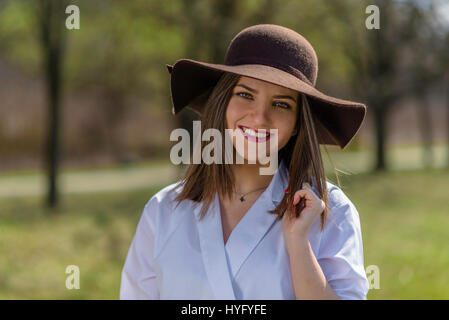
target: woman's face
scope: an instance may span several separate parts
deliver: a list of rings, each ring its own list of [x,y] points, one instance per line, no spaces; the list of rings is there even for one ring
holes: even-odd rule
[[[298,92],[287,88],[252,78],[241,76],[235,87],[226,111],[226,128],[235,130],[237,139],[232,139],[234,147],[241,156],[246,160],[257,159],[257,152],[253,151],[263,143],[265,143],[266,149],[266,155],[270,155],[270,144],[274,143],[276,135],[272,134],[268,138],[262,138],[263,134],[259,131],[264,129],[267,134],[270,134],[270,129],[277,129],[277,150],[279,150],[286,145],[292,135],[296,134],[295,126],[297,118],[297,103],[299,96]],[[236,143],[239,139],[243,140],[244,144]],[[251,148],[247,147],[252,144]]]

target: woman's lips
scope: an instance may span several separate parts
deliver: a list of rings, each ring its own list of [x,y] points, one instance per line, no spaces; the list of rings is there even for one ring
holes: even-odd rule
[[[238,126],[244,136],[248,141],[255,142],[259,143],[268,141],[271,137],[269,130],[258,130],[250,127],[244,126]],[[266,136],[261,136],[262,134],[266,134]],[[246,128],[247,132],[244,132]],[[258,134],[260,135],[258,137],[257,133]]]

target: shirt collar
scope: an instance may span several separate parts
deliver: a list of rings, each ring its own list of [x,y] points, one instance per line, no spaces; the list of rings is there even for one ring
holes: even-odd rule
[[[283,162],[281,161],[267,190],[266,194],[269,195],[274,205],[276,206],[280,203],[284,196],[285,190],[288,186],[288,180],[289,178],[288,171]]]

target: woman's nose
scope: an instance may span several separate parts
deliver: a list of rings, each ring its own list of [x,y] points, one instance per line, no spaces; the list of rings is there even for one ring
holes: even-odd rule
[[[260,101],[257,105],[252,111],[252,119],[254,123],[260,126],[265,126],[269,124],[270,116],[270,109],[268,104],[269,103],[264,101]]]

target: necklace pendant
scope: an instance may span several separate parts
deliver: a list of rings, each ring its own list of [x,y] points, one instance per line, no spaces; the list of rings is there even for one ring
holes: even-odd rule
[[[241,202],[245,201],[244,197],[242,196],[240,199]]]

